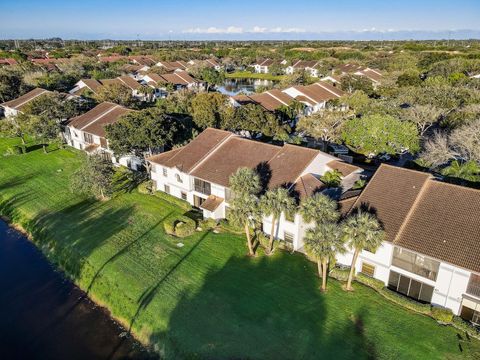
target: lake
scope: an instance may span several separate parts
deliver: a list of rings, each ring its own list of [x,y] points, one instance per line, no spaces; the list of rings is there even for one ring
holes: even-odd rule
[[[53,267],[42,254],[25,236],[8,226],[4,221],[0,221],[0,359],[150,359],[154,358],[138,342],[128,335],[127,331],[111,319],[105,309],[98,307],[77,287]]]
[[[270,80],[257,79],[245,78],[226,78],[222,86],[217,86],[216,90],[226,95],[233,96],[237,95],[241,93],[249,94],[255,92],[255,90],[262,86],[270,87],[275,83]]]

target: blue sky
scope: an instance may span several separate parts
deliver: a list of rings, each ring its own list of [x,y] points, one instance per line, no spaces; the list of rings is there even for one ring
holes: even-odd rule
[[[263,0],[234,0],[169,1],[125,0],[74,0],[0,0],[0,38],[40,38],[56,36],[81,39],[134,39],[138,37],[142,39],[296,39],[323,38],[356,38],[375,37],[379,38],[453,36],[451,37],[474,36],[480,35],[480,0],[405,0],[401,1],[385,0],[358,1],[354,0]],[[476,30],[468,32],[459,30]]]

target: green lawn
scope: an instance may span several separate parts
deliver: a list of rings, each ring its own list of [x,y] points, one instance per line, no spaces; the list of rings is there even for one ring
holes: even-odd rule
[[[286,77],[283,75],[279,75],[277,76],[269,74],[259,73],[254,73],[246,71],[239,71],[225,74],[226,79],[227,78],[244,78],[259,79],[276,81],[280,81]]]
[[[141,339],[149,342],[167,358],[200,358],[313,359],[324,358],[347,359],[436,359],[479,358],[480,342],[468,339],[450,327],[440,326],[432,319],[411,313],[389,302],[368,288],[355,283],[355,293],[345,293],[338,282],[330,280],[328,294],[320,293],[314,266],[301,255],[279,252],[273,257],[247,258],[244,238],[229,234],[199,233],[182,240],[186,245],[182,248],[176,247],[177,239],[165,235],[162,224],[164,217],[184,213],[179,207],[156,197],[135,193],[123,195],[106,202],[93,202],[74,195],[68,189],[69,175],[78,165],[81,158],[75,150],[57,150],[46,155],[39,149],[20,156],[0,157],[0,211],[34,232],[34,236],[49,257],[63,267],[90,296],[104,304]],[[0,140],[0,155],[17,140]]]

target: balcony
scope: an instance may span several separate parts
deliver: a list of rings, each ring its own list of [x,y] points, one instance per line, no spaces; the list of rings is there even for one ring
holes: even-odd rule
[[[467,294],[480,298],[480,275],[471,274],[470,277],[469,283],[466,292]]]
[[[436,281],[440,263],[437,261],[412,252],[401,248],[395,247],[393,252],[392,265],[405,270],[414,274],[421,276],[430,280]]]
[[[194,190],[205,195],[211,195],[211,184],[202,180],[195,178],[194,181]]]

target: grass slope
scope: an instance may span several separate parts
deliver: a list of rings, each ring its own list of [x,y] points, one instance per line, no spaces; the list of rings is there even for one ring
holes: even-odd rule
[[[328,294],[320,294],[314,266],[301,255],[279,252],[273,257],[247,258],[244,238],[235,235],[201,232],[182,240],[186,244],[182,249],[176,246],[177,239],[164,234],[162,222],[166,217],[184,213],[179,207],[159,198],[135,193],[122,195],[106,202],[90,201],[69,192],[69,176],[82,159],[73,149],[57,150],[45,155],[41,149],[18,156],[0,157],[0,211],[33,233],[35,240],[48,256],[66,271],[92,297],[109,308],[114,316],[121,319],[142,340],[151,344],[166,358],[202,358],[313,359],[324,358],[347,359],[436,359],[479,358],[480,342],[467,339],[452,328],[441,326],[429,318],[413,314],[387,301],[368,288],[356,284],[354,293],[345,293],[338,282],[330,280]],[[0,154],[17,141],[0,139]]]

